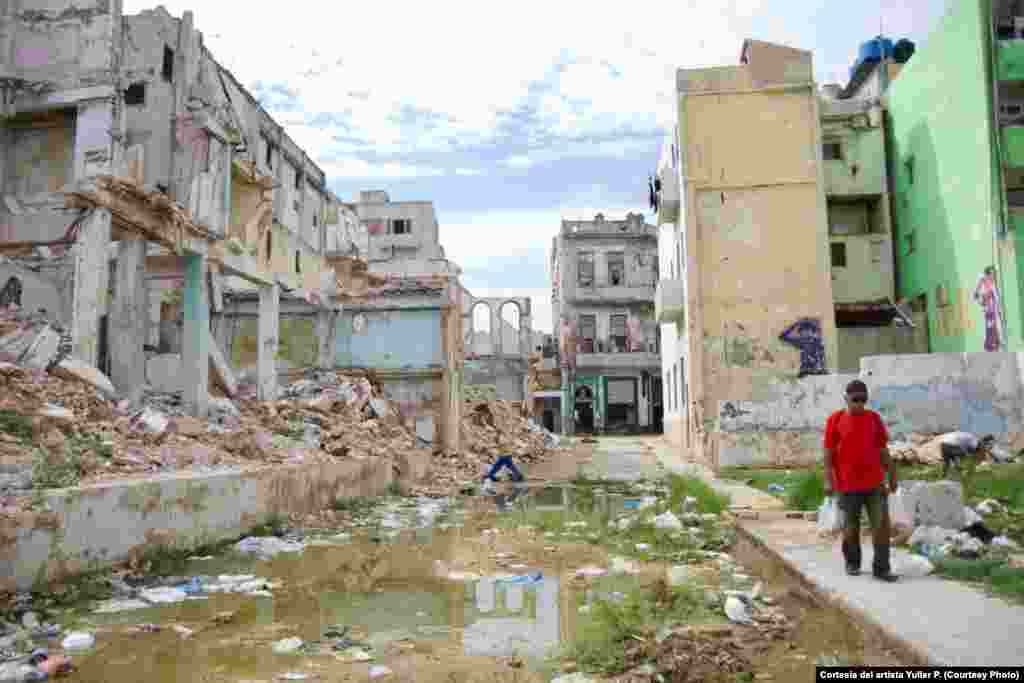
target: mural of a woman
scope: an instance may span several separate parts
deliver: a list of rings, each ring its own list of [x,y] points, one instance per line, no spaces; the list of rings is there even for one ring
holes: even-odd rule
[[[985,338],[984,347],[986,351],[999,351],[1002,346],[1002,334],[1003,328],[1001,316],[1001,308],[995,268],[989,265],[979,278],[973,296],[975,300],[983,309],[985,321]]]

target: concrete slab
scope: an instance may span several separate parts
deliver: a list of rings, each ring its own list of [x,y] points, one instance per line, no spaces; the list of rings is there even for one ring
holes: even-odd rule
[[[347,460],[319,464],[261,467],[217,473],[178,473],[146,479],[114,482],[48,492],[44,512],[24,512],[0,515],[0,590],[26,590],[36,585],[103,568],[161,545],[188,548],[241,536],[273,515],[306,514],[326,507],[339,496],[382,496],[394,480],[393,462],[390,458]]]
[[[885,584],[872,579],[869,571],[858,577],[846,576],[839,542],[824,542],[817,537],[815,523],[798,520],[777,519],[770,521],[748,521],[741,524],[741,533],[782,561],[815,590],[865,622],[905,645],[933,666],[1024,666],[1024,607],[985,594],[977,587],[932,576],[921,578],[902,578],[898,584]],[[894,549],[892,563],[896,573],[910,555],[905,551]],[[864,568],[869,569],[873,554],[870,542],[864,542]]]

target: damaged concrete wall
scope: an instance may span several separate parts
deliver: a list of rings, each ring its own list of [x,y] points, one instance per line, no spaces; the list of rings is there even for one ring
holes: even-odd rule
[[[800,82],[811,55],[757,43],[750,59],[768,56],[765,64],[748,64],[726,70],[680,71],[681,161],[684,175],[687,300],[689,418],[696,444],[695,455],[715,466],[720,403],[760,399],[778,382],[795,380],[799,375],[834,370],[837,359],[825,200],[821,163],[818,100],[811,78]],[[785,89],[753,90],[758,82],[791,83]],[[796,345],[781,340],[801,325]]]
[[[872,406],[884,416],[891,431],[896,434],[961,430],[982,434],[1010,434],[1024,431],[1024,357],[1017,353],[978,352],[974,353],[944,353],[903,356],[879,356],[862,359],[862,377],[871,389]]]
[[[411,201],[391,202],[385,193],[362,192],[356,209],[364,230],[363,236],[368,238],[367,243],[357,244],[361,250],[368,249],[367,256],[370,261],[383,261],[395,259],[435,259],[444,257],[444,251],[439,242],[439,227],[433,201]],[[408,233],[395,234],[395,219],[407,221]]]
[[[855,373],[859,372],[863,358],[882,355],[895,355],[924,354],[928,352],[928,340],[927,317],[925,313],[916,313],[914,317],[916,328],[893,325],[869,327],[841,327],[837,329],[838,347],[838,371],[844,373]]]
[[[355,306],[347,308],[337,322],[337,342],[335,360],[338,367],[389,369],[418,369],[443,367],[445,359],[442,352],[441,331],[441,309],[362,310]]]

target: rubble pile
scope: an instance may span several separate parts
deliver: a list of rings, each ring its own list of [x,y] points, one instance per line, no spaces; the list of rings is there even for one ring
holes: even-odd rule
[[[889,451],[895,462],[899,464],[910,465],[941,465],[943,462],[941,454],[941,434],[910,433],[905,440],[894,440],[889,443]],[[1017,443],[1011,443],[1009,450],[997,444],[992,451],[991,460],[996,463],[1013,461],[1021,449]]]
[[[2,505],[16,505],[30,489],[70,486],[104,479],[182,469],[220,469],[253,465],[329,461],[333,459],[399,456],[429,448],[396,405],[383,398],[382,388],[367,378],[337,372],[313,371],[282,389],[279,401],[256,401],[251,391],[240,391],[237,400],[210,396],[208,419],[190,417],[179,393],[158,392],[147,386],[136,388],[129,397],[117,397],[110,381],[101,372],[71,357],[69,339],[60,329],[40,315],[29,315],[12,306],[0,308],[0,493]],[[500,453],[513,455],[521,462],[533,462],[545,456],[554,437],[524,420],[506,403],[492,401],[468,405],[462,426],[463,452],[442,454],[434,460],[434,484],[457,486],[481,476],[481,470]]]

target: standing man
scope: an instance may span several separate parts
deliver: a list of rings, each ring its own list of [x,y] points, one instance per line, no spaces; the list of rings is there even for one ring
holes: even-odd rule
[[[847,408],[833,413],[826,422],[824,440],[825,493],[828,497],[838,492],[838,502],[846,521],[842,545],[848,576],[858,576],[861,570],[860,522],[861,508],[866,508],[873,531],[874,556],[872,570],[875,578],[892,583],[899,578],[890,571],[890,526],[885,479],[889,473],[891,491],[897,488],[896,474],[887,448],[888,434],[881,417],[875,412],[865,408],[868,398],[867,386],[861,380],[854,380],[847,385],[845,397]]]

